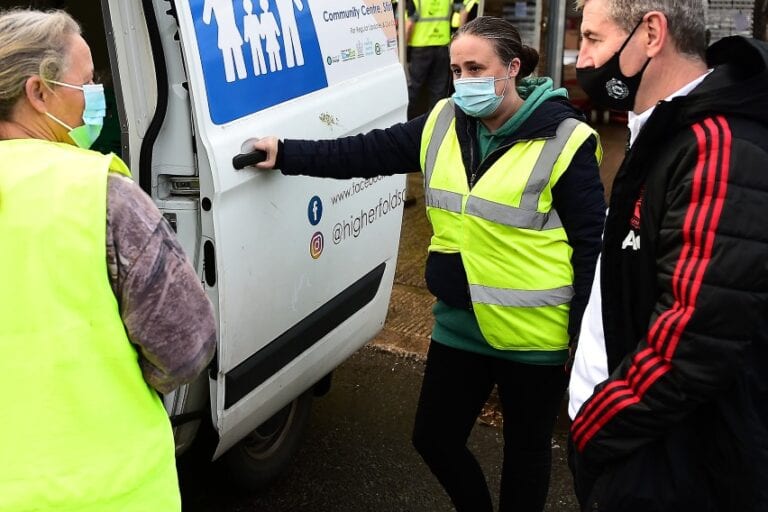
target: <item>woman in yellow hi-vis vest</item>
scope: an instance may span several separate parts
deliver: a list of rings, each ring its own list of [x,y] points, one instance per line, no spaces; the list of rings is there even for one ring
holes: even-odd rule
[[[102,86],[94,84],[92,56],[76,21],[62,11],[11,10],[0,14],[0,265],[4,269],[0,297],[0,395],[4,407],[0,428],[0,509],[4,512],[37,511],[53,512],[180,511],[174,442],[170,422],[157,391],[165,393],[194,378],[210,361],[215,345],[215,325],[212,308],[192,268],[159,211],[130,178],[128,167],[117,157],[88,150],[101,130],[105,106]]]
[[[426,270],[427,285],[437,299],[433,310],[435,319],[412,442],[448,493],[458,511],[492,511],[492,500],[482,471],[466,445],[471,428],[495,384],[498,388],[504,416],[504,459],[499,503],[501,511],[542,511],[549,484],[552,430],[566,385],[565,365],[574,333],[578,331],[600,247],[605,204],[597,166],[602,153],[596,135],[568,100],[564,89],[554,89],[549,78],[526,78],[538,64],[538,52],[522,44],[516,27],[501,18],[479,17],[459,29],[449,49],[456,92],[451,99],[439,102],[429,114],[389,128],[351,137],[322,141],[263,139],[253,146],[267,152],[267,159],[256,167],[281,169],[283,173],[342,178],[390,175],[420,168],[424,175],[426,208],[433,230]],[[375,222],[386,208],[397,207],[397,190],[383,198],[385,206],[362,212],[361,224]]]

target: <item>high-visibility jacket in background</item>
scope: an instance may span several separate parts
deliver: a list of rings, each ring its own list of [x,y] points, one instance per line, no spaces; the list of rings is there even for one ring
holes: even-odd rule
[[[442,253],[460,253],[468,279],[473,309],[483,336],[490,345],[505,350],[559,351],[568,348],[569,306],[573,293],[572,249],[556,211],[552,207],[552,190],[583,142],[595,133],[588,125],[575,119],[566,119],[558,127],[555,138],[524,140],[496,150],[504,152],[479,179],[470,191],[455,128],[454,103],[443,99],[429,114],[422,137],[421,166],[424,172],[425,200],[433,234],[429,250]]]
[[[460,14],[462,10],[469,12],[478,2],[478,0],[465,0],[462,2],[458,2],[454,4],[454,9],[451,20],[451,28],[455,30],[459,28],[461,24],[461,19]]]
[[[416,13],[414,17],[415,22],[413,27],[411,36],[408,44],[413,47],[446,46],[450,43],[450,22],[453,9],[452,4],[452,0],[413,0]]]
[[[0,141],[0,268],[4,268],[0,299],[0,386],[3,408],[0,429],[0,509],[4,512],[33,511],[78,512],[179,511],[180,502],[171,425],[158,394],[145,383],[139,366],[137,352],[128,340],[108,277],[106,253],[106,211],[108,171],[130,175],[124,163],[113,155],[107,156],[73,146],[34,139]]]

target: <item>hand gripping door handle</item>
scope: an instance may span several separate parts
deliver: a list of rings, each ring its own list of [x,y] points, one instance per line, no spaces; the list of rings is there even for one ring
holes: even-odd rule
[[[239,170],[243,169],[245,167],[254,165],[267,159],[267,152],[259,150],[256,150],[251,152],[245,153],[241,153],[233,157],[232,162],[234,169]]]

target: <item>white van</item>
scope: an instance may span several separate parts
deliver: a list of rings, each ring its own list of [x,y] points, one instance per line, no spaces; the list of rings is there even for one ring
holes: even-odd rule
[[[407,94],[404,72],[400,64],[392,6],[388,0],[101,0],[101,10],[94,1],[35,1],[37,8],[64,8],[80,21],[113,105],[99,147],[119,153],[176,231],[179,239],[196,268],[219,317],[217,354],[208,372],[193,383],[163,397],[176,433],[177,453],[184,451],[197,435],[202,422],[210,422],[218,437],[214,458],[224,455],[239,482],[260,486],[285,465],[307,420],[313,393],[329,389],[331,371],[382,329],[391,292],[405,195],[405,177],[342,181],[283,176],[278,173],[235,168],[232,159],[248,148],[247,139],[272,134],[287,138],[335,138],[393,124],[406,118]],[[22,4],[2,1],[3,8]]]

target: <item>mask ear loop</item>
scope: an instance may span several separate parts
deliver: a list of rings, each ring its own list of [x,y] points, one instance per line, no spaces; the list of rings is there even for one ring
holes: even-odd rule
[[[72,131],[74,128],[68,125],[59,119],[48,112],[43,113],[51,119],[63,127],[70,131]]]
[[[627,38],[615,55],[620,55],[621,53],[629,42],[636,31],[640,27],[645,20],[641,18],[641,19],[635,26],[632,30]],[[649,64],[651,60],[649,56],[640,71],[632,76],[635,77],[639,75],[642,75]]]
[[[46,84],[50,83],[71,88],[77,88],[75,86],[54,80],[45,79],[41,77],[46,86],[52,93],[52,94],[56,95],[56,92],[50,87]],[[46,116],[61,126],[70,131],[74,129],[68,125],[49,112],[45,111],[44,114]]]
[[[83,86],[78,86],[66,83],[53,80],[46,80],[47,82],[77,90],[83,91]]]
[[[645,70],[649,64],[651,60],[651,58],[649,57],[639,72],[632,76],[634,76],[641,75]]]
[[[513,78],[514,77],[509,76],[509,73],[511,69],[511,65],[512,63],[510,60],[506,74],[507,74],[507,77],[501,80],[505,80],[505,84],[501,94],[502,98],[503,97],[505,96],[506,90],[509,80]]]
[[[53,80],[43,78],[44,82],[66,87],[73,89],[79,90],[83,91],[83,88],[70,84]],[[58,123],[58,124],[71,131],[74,129],[59,119],[48,112],[43,113],[51,119]],[[55,91],[49,87],[53,94],[56,95]]]
[[[621,53],[632,38],[637,29],[641,26],[644,20],[642,17],[638,23],[637,23],[628,36],[622,45],[616,53],[619,54]]]

